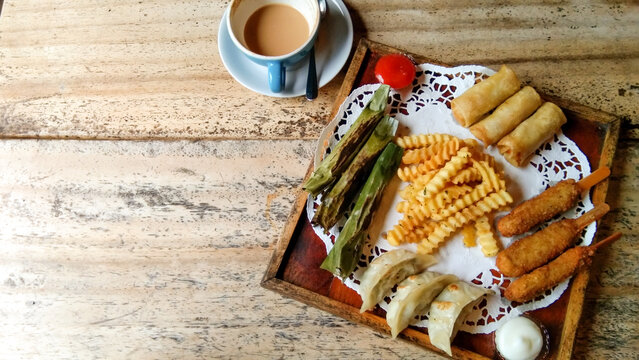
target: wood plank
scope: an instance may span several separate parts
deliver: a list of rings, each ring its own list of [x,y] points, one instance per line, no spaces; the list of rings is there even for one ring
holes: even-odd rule
[[[396,340],[257,286],[270,258],[315,145],[313,141],[135,142],[85,141],[24,141],[0,140],[0,276],[0,313],[4,320],[0,338],[0,358],[211,358],[275,358],[287,355],[312,358],[441,358],[406,342]],[[611,178],[609,202],[613,209],[602,225],[607,232],[620,230],[626,235],[596,258],[575,350],[575,359],[631,358],[636,350],[636,322],[626,314],[637,311],[636,284],[638,269],[637,202],[627,194],[637,193],[637,147],[621,145]],[[162,191],[153,195],[146,190],[149,184]],[[190,204],[201,205],[197,211]]]
[[[281,229],[272,222],[286,218],[292,198],[290,194],[298,186],[314,146],[313,142],[242,142],[171,142],[137,143],[133,142],[27,141],[6,141],[0,142],[0,196],[3,205],[0,209],[1,237],[28,246],[55,246],[62,243],[80,248],[95,245],[119,248],[127,248],[127,240],[152,239],[154,246],[180,248],[176,238],[187,236],[203,248],[248,247],[268,247]],[[255,230],[266,231],[266,236],[254,237]],[[226,226],[217,227],[218,221]]]
[[[217,49],[217,31],[226,3],[207,3],[191,0],[178,3],[162,0],[147,2],[131,1],[69,2],[23,0],[4,4],[0,25],[0,113],[0,135],[6,138],[154,139],[300,139],[315,139],[322,129],[343,78],[343,73],[323,89],[315,102],[308,102],[301,97],[290,99],[275,99],[251,93],[233,80],[222,65]],[[450,63],[511,64],[520,77],[540,90],[620,116],[630,127],[622,136],[639,139],[636,128],[639,123],[635,98],[639,95],[639,30],[635,20],[639,12],[632,3],[593,1],[571,4],[546,1],[499,4],[436,1],[425,4],[417,2],[367,0],[346,2],[354,21],[357,38],[365,37]]]
[[[30,358],[61,359],[94,358],[275,358],[283,356],[346,358],[403,358],[421,356],[424,350],[375,334],[370,330],[283,297],[258,286],[308,162],[315,145],[309,141],[144,142],[0,140],[0,288],[0,315],[3,319],[0,335],[0,359]],[[357,347],[351,339],[359,339]]]

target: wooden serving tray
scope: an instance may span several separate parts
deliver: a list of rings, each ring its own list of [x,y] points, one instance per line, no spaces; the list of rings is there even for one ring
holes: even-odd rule
[[[377,307],[374,311],[360,314],[361,299],[357,293],[349,288],[327,271],[320,269],[320,265],[326,255],[325,245],[316,235],[305,213],[305,208],[308,194],[300,188],[290,215],[262,282],[262,286],[294,299],[352,321],[367,325],[381,332],[390,334],[385,318],[385,312]],[[619,133],[620,121],[612,115],[556,97],[541,94],[544,99],[554,102],[564,110],[568,121],[562,128],[565,135],[574,141],[588,158],[592,170],[604,165],[611,167]],[[577,326],[581,315],[585,291],[589,278],[589,269],[574,276],[569,287],[557,301],[548,307],[527,313],[545,325],[549,331],[551,340],[550,353],[551,358],[570,359]],[[376,61],[380,56],[391,53],[402,53],[411,57],[418,63],[430,63],[447,66],[439,61],[412,54],[362,38],[358,46],[332,110],[331,119],[335,116],[341,104],[353,89],[365,84],[377,83],[373,71]],[[461,359],[483,359],[496,357],[493,334],[472,334],[460,332],[453,341],[453,357]],[[426,329],[410,327],[399,336],[438,353],[444,354],[430,344]],[[607,180],[600,183],[590,191],[593,204],[605,202],[608,185]],[[313,170],[313,162],[311,158],[306,179]]]

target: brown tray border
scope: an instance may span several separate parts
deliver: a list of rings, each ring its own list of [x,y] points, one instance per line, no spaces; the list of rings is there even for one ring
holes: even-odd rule
[[[353,307],[331,298],[316,293],[278,278],[281,274],[283,262],[300,218],[304,212],[307,195],[299,185],[297,195],[283,231],[278,241],[261,283],[263,287],[345,319],[371,327],[375,330],[389,334],[385,319],[369,312],[361,314]],[[335,116],[341,104],[352,91],[365,68],[361,67],[371,52],[388,53],[402,53],[411,57],[418,63],[431,63],[449,67],[453,65],[443,63],[437,60],[414,54],[363,38],[359,43],[332,109],[329,121]],[[573,279],[563,327],[556,359],[570,359],[572,352],[578,323],[582,313],[585,291],[589,281],[590,268],[578,273]],[[570,101],[554,96],[543,95],[544,98],[554,102],[568,113],[575,113],[587,118],[597,117],[600,123],[607,124],[608,128],[604,139],[598,166],[605,165],[611,168],[620,130],[620,120],[613,115]],[[404,339],[420,345],[438,353],[443,354],[440,350],[431,345],[427,334],[408,328],[401,333]],[[591,199],[594,204],[605,202],[608,186],[608,179],[594,187]],[[481,355],[453,345],[452,349],[454,358],[461,359],[488,359]],[[309,177],[313,169],[312,160],[304,179]]]

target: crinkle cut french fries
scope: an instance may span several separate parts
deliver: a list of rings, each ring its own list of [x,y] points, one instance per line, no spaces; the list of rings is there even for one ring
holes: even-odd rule
[[[406,243],[418,243],[418,253],[432,253],[457,231],[464,228],[464,244],[469,247],[479,243],[483,254],[491,257],[496,255],[499,250],[499,245],[492,226],[492,213],[512,203],[513,199],[507,191],[504,176],[495,169],[494,160],[490,155],[484,153],[476,141],[471,139],[463,140],[447,134],[422,134],[397,138],[396,143],[405,149],[402,165],[398,170],[398,175],[401,180],[409,183],[400,193],[402,200],[395,209],[404,216],[386,234],[387,241],[394,246]]]

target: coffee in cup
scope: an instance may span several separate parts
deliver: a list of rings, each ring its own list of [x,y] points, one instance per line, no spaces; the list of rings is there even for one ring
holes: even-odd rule
[[[272,92],[281,92],[285,86],[286,67],[301,61],[309,52],[316,38],[319,26],[319,8],[317,0],[233,0],[229,6],[229,13],[227,19],[227,27],[234,43],[250,60],[261,65],[267,66],[269,86]]]
[[[304,16],[294,8],[288,5],[275,3],[263,6],[253,13],[248,19],[244,29],[244,39],[248,49],[258,54],[266,56],[279,56],[287,54],[302,46],[308,39],[310,34],[309,26]]]

